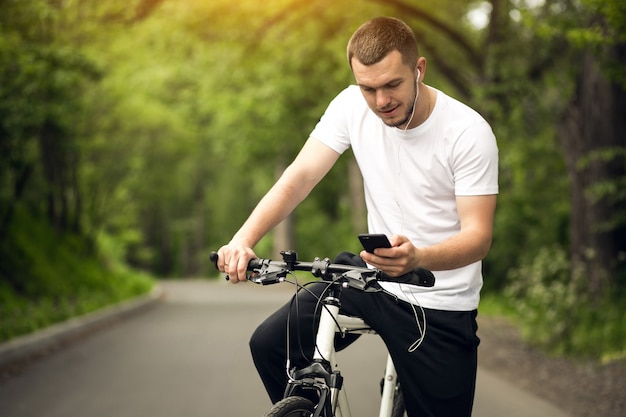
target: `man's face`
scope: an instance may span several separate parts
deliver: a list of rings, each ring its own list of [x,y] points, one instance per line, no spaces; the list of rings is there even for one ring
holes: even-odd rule
[[[415,76],[411,68],[403,63],[401,55],[398,51],[392,51],[381,61],[370,66],[366,66],[359,62],[356,58],[352,58],[352,70],[363,95],[371,110],[380,117],[383,122],[389,126],[404,128],[412,114],[417,91]]]

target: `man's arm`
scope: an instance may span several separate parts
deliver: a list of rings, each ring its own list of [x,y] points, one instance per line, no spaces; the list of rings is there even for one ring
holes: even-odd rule
[[[229,275],[233,283],[246,279],[246,268],[249,260],[256,257],[252,249],[264,235],[289,215],[295,208],[311,191],[328,172],[341,155],[314,138],[309,138],[295,159],[275,184],[261,200],[243,225],[233,237],[230,243],[220,248],[219,253],[218,268]]]
[[[419,266],[434,271],[456,269],[483,259],[487,254],[491,246],[496,200],[496,195],[485,195],[483,196],[457,196],[456,200],[461,226],[460,232],[448,239],[437,244],[427,247],[416,247],[404,236],[396,235],[391,237],[390,241],[393,247],[389,249],[377,249],[375,256],[364,251],[359,254],[368,263],[380,269],[393,276],[401,275]]]

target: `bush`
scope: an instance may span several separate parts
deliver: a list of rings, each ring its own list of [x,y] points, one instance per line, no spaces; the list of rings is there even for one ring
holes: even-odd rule
[[[56,232],[43,219],[20,209],[14,217],[7,236],[0,243],[0,330],[0,342],[43,328],[72,317],[88,313],[103,307],[149,292],[153,285],[152,277],[115,265],[106,266],[91,249],[84,238]]]
[[[542,248],[532,260],[510,271],[508,278],[509,283],[505,292],[526,340],[553,354],[583,356],[609,360],[619,358],[624,358],[626,354],[626,329],[623,325],[626,314],[626,310],[618,294],[607,293],[601,301],[594,301],[586,294],[586,277],[579,271],[571,270],[566,251],[559,247]]]

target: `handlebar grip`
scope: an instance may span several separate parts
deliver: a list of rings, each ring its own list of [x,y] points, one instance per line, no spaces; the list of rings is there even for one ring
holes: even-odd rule
[[[254,259],[250,259],[248,263],[247,270],[248,271],[252,271],[261,267],[262,267],[263,263],[264,262],[260,259],[256,258]]]
[[[210,261],[214,263],[215,268],[219,271],[218,265],[218,261],[219,257],[216,251],[211,251],[210,256]],[[227,275],[224,277],[226,281],[229,281],[230,277]]]
[[[264,262],[260,259],[250,259],[247,267],[247,271],[253,271],[253,270],[261,267],[263,263]],[[218,265],[218,260],[219,258],[217,252],[213,251],[210,254],[210,261],[214,263],[215,268],[219,270]],[[227,274],[224,278],[228,281],[229,280],[229,276]]]
[[[418,286],[427,287],[433,287],[435,283],[435,277],[433,273],[429,270],[422,268],[418,267],[411,272],[397,277],[393,277],[383,274],[379,280],[382,281],[394,282],[410,284]]]
[[[210,261],[214,263],[215,268],[218,269],[218,263],[217,265],[218,260],[218,256],[217,252],[213,251],[210,254]]]
[[[263,263],[261,259],[256,258],[249,260],[249,262],[247,268],[248,271],[251,271],[262,266]],[[213,251],[210,254],[210,261],[214,263],[214,264],[217,270],[218,269],[218,265],[217,263],[219,258],[217,252]]]

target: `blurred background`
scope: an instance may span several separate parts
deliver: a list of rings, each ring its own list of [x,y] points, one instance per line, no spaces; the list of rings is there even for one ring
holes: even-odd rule
[[[331,99],[353,80],[345,56],[346,41],[361,23],[379,14],[403,18],[416,32],[421,54],[429,60],[425,82],[476,108],[492,124],[500,149],[500,190],[493,247],[484,265],[485,287],[482,308],[517,318],[529,341],[557,354],[584,356],[607,361],[626,359],[626,307],[622,301],[626,287],[626,3],[621,0],[516,0],[467,1],[239,0],[81,0],[0,0],[0,341],[150,290],[156,279],[217,276],[207,255],[226,243],[303,144]],[[258,256],[274,256],[282,249],[297,249],[301,258],[332,257],[341,250],[360,250],[356,234],[366,230],[361,180],[350,154],[346,154],[306,201],[256,248]]]

